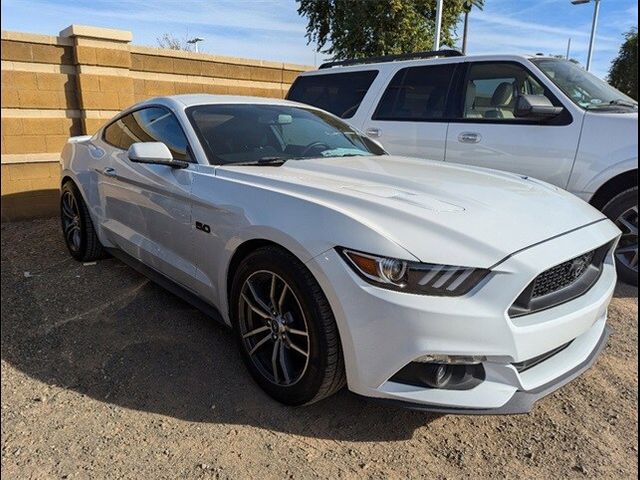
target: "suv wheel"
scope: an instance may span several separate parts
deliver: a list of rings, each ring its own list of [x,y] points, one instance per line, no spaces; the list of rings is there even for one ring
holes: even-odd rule
[[[317,282],[303,264],[290,254],[280,248],[268,246],[258,249],[246,257],[240,264],[233,280],[230,308],[234,322],[234,330],[246,365],[256,382],[271,396],[282,403],[293,405],[313,403],[338,391],[345,383],[345,377],[343,357],[336,323],[327,300]]]
[[[615,197],[603,208],[603,212],[611,219],[622,232],[621,238],[615,253],[616,262],[618,274],[621,279],[627,283],[638,286],[638,187],[634,187],[619,194]]]

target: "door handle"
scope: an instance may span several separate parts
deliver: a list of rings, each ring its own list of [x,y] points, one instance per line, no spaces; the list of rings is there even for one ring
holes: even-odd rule
[[[117,174],[115,168],[109,167],[107,167],[103,169],[102,172],[105,176],[113,178],[117,177]]]
[[[376,138],[381,136],[381,130],[377,128],[369,128],[365,130],[366,135],[370,137]]]
[[[461,132],[458,137],[458,141],[462,143],[478,143],[481,141],[482,137],[479,133],[471,132]]]

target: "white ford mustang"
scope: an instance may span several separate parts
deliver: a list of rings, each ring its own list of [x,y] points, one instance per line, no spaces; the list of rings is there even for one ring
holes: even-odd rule
[[[249,371],[262,388],[282,403],[297,405],[318,401],[346,385],[355,393],[416,408],[463,413],[516,413],[529,411],[535,401],[576,377],[593,363],[607,340],[606,314],[616,280],[612,252],[620,232],[603,214],[562,190],[530,178],[482,169],[387,155],[382,148],[327,112],[287,101],[239,97],[188,95],[151,99],[126,110],[92,136],[71,138],[62,153],[61,212],[64,237],[73,258],[87,262],[109,253],[138,268],[169,289],[233,328]]]

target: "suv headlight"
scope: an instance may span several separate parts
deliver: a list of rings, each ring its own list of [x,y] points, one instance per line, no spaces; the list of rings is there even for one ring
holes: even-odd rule
[[[491,272],[486,269],[422,263],[373,255],[344,248],[337,248],[339,253],[356,273],[369,283],[387,289],[409,293],[438,296],[461,296],[466,294]]]

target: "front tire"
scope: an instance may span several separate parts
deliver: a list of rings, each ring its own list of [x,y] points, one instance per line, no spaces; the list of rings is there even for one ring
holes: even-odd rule
[[[603,213],[611,219],[622,232],[621,238],[615,253],[617,271],[620,278],[627,283],[638,287],[638,187],[635,187],[620,193],[607,203],[603,209]]]
[[[274,246],[258,248],[241,261],[233,280],[230,299],[230,309],[234,323],[235,334],[246,366],[257,383],[273,398],[287,405],[299,405],[313,403],[338,391],[345,383],[344,363],[337,326],[329,304],[319,285],[307,268],[288,252]]]
[[[79,261],[85,262],[97,260],[105,257],[106,253],[96,234],[88,209],[76,185],[72,181],[68,181],[63,184],[61,191],[60,204],[61,224],[65,243],[69,251],[73,258]]]

